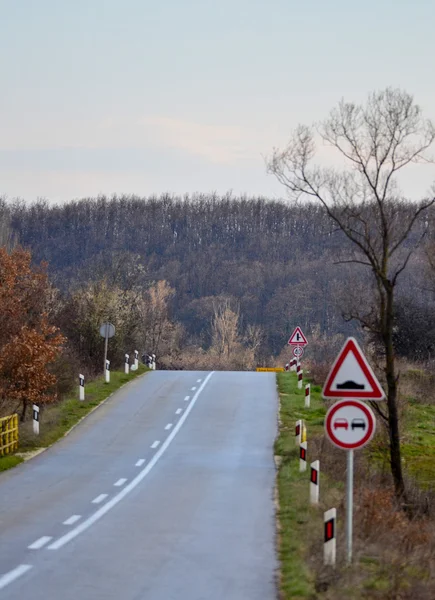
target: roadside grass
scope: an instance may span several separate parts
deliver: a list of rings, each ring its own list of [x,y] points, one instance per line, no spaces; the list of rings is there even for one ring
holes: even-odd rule
[[[0,457],[0,472],[5,471],[16,466],[22,462],[23,462],[23,458],[19,456],[15,455],[8,455]]]
[[[426,489],[435,486],[435,406],[431,405],[425,405],[410,398],[409,397],[404,417],[402,453],[405,469],[410,476],[417,481],[420,486]]]
[[[105,382],[104,377],[100,377],[87,383],[85,389],[85,401],[78,401],[78,395],[68,397],[52,405],[41,406],[40,415],[40,432],[39,436],[34,435],[32,419],[19,424],[19,445],[17,454],[0,457],[0,472],[9,469],[24,461],[20,454],[29,453],[51,445],[61,438],[77,423],[122,386],[148,371],[148,368],[140,364],[137,371],[131,371],[129,375],[119,371],[112,371],[110,383]]]

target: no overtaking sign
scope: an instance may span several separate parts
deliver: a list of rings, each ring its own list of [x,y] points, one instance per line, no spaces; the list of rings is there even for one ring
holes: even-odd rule
[[[367,444],[372,438],[375,432],[376,426],[376,421],[373,412],[369,406],[357,400],[349,399],[336,402],[328,411],[325,418],[325,427],[326,433],[332,443],[341,449],[350,450],[361,448]]]

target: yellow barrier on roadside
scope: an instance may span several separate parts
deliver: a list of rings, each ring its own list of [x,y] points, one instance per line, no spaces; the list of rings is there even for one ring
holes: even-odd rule
[[[259,372],[283,372],[286,370],[283,368],[256,368],[256,371]]]
[[[18,447],[18,416],[19,415],[16,414],[0,418],[0,457],[17,451]]]

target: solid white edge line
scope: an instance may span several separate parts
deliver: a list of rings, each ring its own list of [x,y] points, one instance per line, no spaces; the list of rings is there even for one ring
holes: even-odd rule
[[[184,399],[185,402],[186,400],[186,402],[190,400],[190,396],[186,396]]]
[[[5,574],[0,577],[0,589],[2,589],[17,579],[28,571],[34,567],[31,565],[26,565],[22,564]]]
[[[180,408],[176,410],[175,413],[177,415],[181,413],[182,413],[182,409]]]
[[[157,440],[151,445],[151,449],[155,449],[156,448],[160,445],[160,442],[161,441]]]
[[[145,478],[155,465],[171,443],[187,418],[190,412],[193,408],[200,394],[214,373],[213,370],[206,378],[177,424],[159,449],[155,454],[148,464],[133,480],[92,515],[76,527],[46,548],[51,550],[55,550],[59,549],[85,531],[95,523],[122,500],[126,496]]]
[[[46,545],[52,538],[53,537],[47,536],[43,536],[28,546],[28,549],[35,550],[39,549]]]
[[[108,494],[101,494],[92,500],[92,503],[97,504],[101,503],[106,497],[107,499]]]
[[[120,487],[126,483],[127,479],[125,478],[121,478],[116,482],[115,482],[114,486],[116,487]]]
[[[172,428],[172,423],[168,423],[165,427],[165,430],[168,430]]]
[[[135,464],[136,467],[139,467],[143,465],[146,461],[145,459],[139,459]]]
[[[71,525],[77,522],[82,517],[79,515],[73,515],[62,523],[65,525]]]

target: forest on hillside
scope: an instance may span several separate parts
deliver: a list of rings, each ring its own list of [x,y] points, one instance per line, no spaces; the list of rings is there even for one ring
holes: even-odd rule
[[[169,196],[143,198],[135,197],[89,198],[55,206],[43,200],[32,204],[16,201],[1,203],[1,235],[31,251],[33,263],[47,262],[49,277],[62,307],[57,319],[70,339],[84,335],[70,327],[71,312],[81,312],[79,290],[99,295],[101,304],[113,302],[128,313],[134,294],[155,290],[158,283],[165,302],[165,318],[174,333],[170,341],[161,335],[156,349],[156,337],[143,332],[141,352],[154,351],[160,356],[173,355],[168,364],[176,365],[175,356],[187,348],[210,349],[213,336],[213,316],[225,303],[237,316],[236,330],[242,341],[254,335],[256,360],[263,363],[282,353],[293,327],[298,324],[308,333],[326,341],[340,334],[361,333],[356,323],[342,316],[351,313],[352,303],[366,304],[369,312],[373,285],[369,269],[357,265],[337,264],[352,251],[343,233],[337,230],[320,205],[313,203],[293,203],[256,198],[219,197],[211,194],[180,198]],[[430,359],[435,351],[435,328],[432,324],[435,282],[430,260],[435,232],[435,213],[432,209],[422,222],[418,222],[406,244],[410,247],[425,229],[425,243],[414,254],[400,281],[396,315],[396,347],[400,354],[422,360]],[[143,297],[142,315],[150,301]]]

